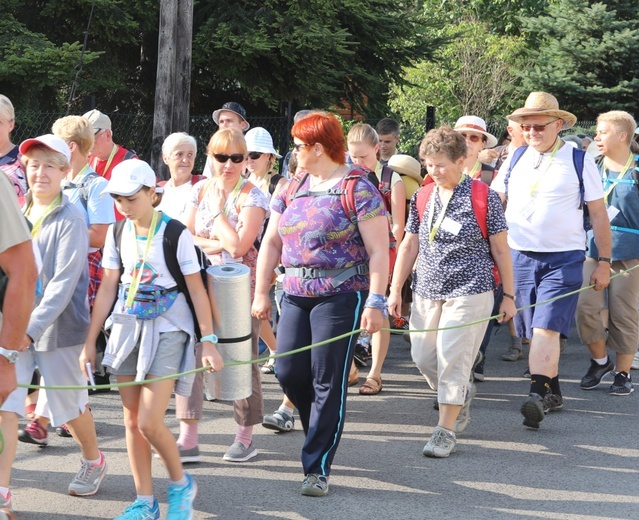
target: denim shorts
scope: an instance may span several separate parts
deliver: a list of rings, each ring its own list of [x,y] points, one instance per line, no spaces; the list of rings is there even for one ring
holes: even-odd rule
[[[182,359],[189,340],[189,336],[186,332],[180,331],[171,331],[160,333],[160,337],[156,352],[148,372],[148,376],[163,377],[178,373],[180,368]],[[137,372],[137,366],[139,354],[139,344],[134,349],[117,370],[112,369],[110,372],[116,376],[135,376]]]
[[[561,252],[535,252],[511,250],[513,264],[517,307],[528,306],[576,291],[581,288],[583,277],[583,264],[585,260],[585,252],[580,250]],[[568,337],[574,318],[579,294],[572,295],[520,311],[514,319],[518,337],[532,338],[532,329],[539,328],[558,332],[563,336]]]

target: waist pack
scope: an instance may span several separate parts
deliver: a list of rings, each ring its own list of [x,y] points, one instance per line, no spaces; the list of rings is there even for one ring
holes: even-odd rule
[[[125,307],[124,312],[128,314],[134,314],[138,319],[147,320],[154,319],[166,312],[172,305],[176,299],[179,293],[177,286],[172,288],[167,288],[156,285],[141,285],[138,289],[132,303],[131,307]],[[118,293],[119,299],[124,302],[127,300],[130,286],[128,285],[120,285]]]

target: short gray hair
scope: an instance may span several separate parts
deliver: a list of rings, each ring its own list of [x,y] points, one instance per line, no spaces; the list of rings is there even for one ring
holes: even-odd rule
[[[162,145],[162,154],[167,157],[178,147],[182,145],[191,145],[194,149],[194,153],[197,154],[197,142],[195,138],[184,132],[177,132],[169,135],[164,141]]]

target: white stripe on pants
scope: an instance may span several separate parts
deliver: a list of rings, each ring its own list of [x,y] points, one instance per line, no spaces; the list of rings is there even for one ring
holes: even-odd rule
[[[487,320],[475,325],[453,329],[422,333],[411,333],[411,354],[414,362],[433,390],[437,390],[439,402],[443,404],[463,405],[471,374],[472,366],[480,347],[487,325]],[[410,330],[431,329],[454,326],[490,317],[494,301],[494,295],[491,290],[485,293],[442,300],[428,300],[414,293],[410,319]]]

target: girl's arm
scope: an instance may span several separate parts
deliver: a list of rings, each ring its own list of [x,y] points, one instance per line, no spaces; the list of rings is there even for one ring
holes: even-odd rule
[[[261,244],[256,267],[256,285],[254,298],[252,308],[252,315],[258,319],[271,319],[271,304],[269,296],[269,292],[274,270],[280,262],[282,247],[282,242],[278,230],[281,214],[273,211],[269,220],[268,226]]]
[[[404,235],[404,230],[406,219],[406,194],[403,182],[401,180],[393,185],[391,189],[391,203],[392,225],[392,232],[399,247]]]

